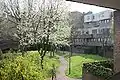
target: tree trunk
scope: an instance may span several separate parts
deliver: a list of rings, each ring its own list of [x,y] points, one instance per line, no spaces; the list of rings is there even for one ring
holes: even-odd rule
[[[54,50],[53,52],[53,58],[55,55]]]
[[[69,54],[69,73],[67,74],[71,74],[71,62],[72,50],[72,45],[71,48],[71,52]]]
[[[42,55],[41,58],[41,66],[42,70],[44,66],[43,63],[44,57]]]
[[[50,57],[52,57],[52,51],[50,51]]]
[[[22,51],[22,57],[24,57],[26,52],[24,51]]]
[[[23,58],[25,53],[24,50],[24,46],[21,46],[22,48],[21,47],[22,53]]]

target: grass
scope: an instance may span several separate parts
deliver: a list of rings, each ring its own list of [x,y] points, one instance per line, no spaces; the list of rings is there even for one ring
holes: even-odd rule
[[[83,63],[94,62],[105,60],[107,59],[105,58],[97,55],[85,54],[79,54],[81,55],[72,56],[71,59],[71,74],[68,75],[68,70],[66,71],[66,75],[72,78],[81,78],[82,76],[82,71]],[[67,60],[68,60],[68,56],[65,56]]]

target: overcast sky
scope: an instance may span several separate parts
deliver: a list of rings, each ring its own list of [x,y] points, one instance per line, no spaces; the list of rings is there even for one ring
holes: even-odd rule
[[[107,10],[112,10],[112,9],[100,7],[91,5],[89,5],[81,3],[71,2],[67,1],[67,4],[70,4],[69,8],[70,6],[70,11],[75,11],[84,12],[93,11],[91,12],[96,13]]]

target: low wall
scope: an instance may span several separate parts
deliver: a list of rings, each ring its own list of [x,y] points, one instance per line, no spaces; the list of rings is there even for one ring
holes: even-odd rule
[[[84,70],[83,71],[83,75],[82,80],[106,80],[100,77],[97,77],[91,74],[91,73]]]

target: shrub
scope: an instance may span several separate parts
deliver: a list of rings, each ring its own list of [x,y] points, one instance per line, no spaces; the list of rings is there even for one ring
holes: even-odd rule
[[[114,74],[113,69],[113,61],[111,60],[107,61],[103,61],[99,62],[87,63],[83,64],[83,69],[85,69],[85,71],[89,72],[94,75],[98,77],[101,77],[105,79],[105,80],[109,80],[113,75]]]
[[[58,63],[56,61],[58,60],[54,59],[53,62],[51,59],[50,61],[48,57],[45,58],[44,65],[44,69],[42,70],[40,66],[40,62],[38,61],[40,61],[39,54],[34,52],[29,52],[29,54],[24,57],[20,56],[19,56],[12,58],[7,58],[3,60],[0,61],[0,80],[44,80],[49,77],[51,77],[50,73],[48,72],[51,70],[52,66],[50,66],[54,63]]]

